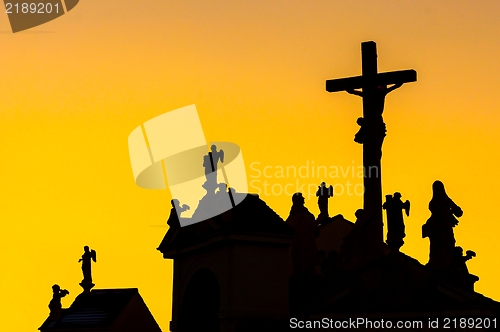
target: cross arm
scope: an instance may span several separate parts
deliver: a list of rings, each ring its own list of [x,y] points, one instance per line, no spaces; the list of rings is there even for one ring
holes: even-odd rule
[[[357,76],[355,77],[345,78],[329,80],[326,81],[326,91],[329,92],[334,92],[350,90],[361,88],[363,85],[364,78],[361,76]]]
[[[417,74],[415,70],[405,70],[403,71],[391,72],[381,73],[377,75],[376,81],[377,85],[400,84],[414,82],[417,80]]]
[[[417,81],[417,74],[415,70],[405,70],[403,71],[389,72],[377,74],[374,84],[379,85],[399,84],[413,82]],[[326,81],[326,90],[329,92],[334,92],[343,91],[362,88],[365,84],[369,84],[370,80],[366,77],[360,76],[345,78],[329,80]]]

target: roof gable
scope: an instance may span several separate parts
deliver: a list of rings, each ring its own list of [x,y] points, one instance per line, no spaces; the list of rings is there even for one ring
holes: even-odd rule
[[[83,293],[77,296],[72,305],[68,308],[63,310],[61,319],[57,321],[51,320],[50,316],[38,330],[45,331],[72,331],[87,330],[92,331],[96,329],[107,331],[110,330],[113,325],[131,303],[135,303],[139,300],[142,305],[152,318],[150,313],[138,292],[138,288],[132,288],[128,289],[97,289],[93,290],[89,293]]]
[[[289,237],[295,232],[288,224],[257,195],[251,194],[247,194],[245,198],[237,205],[233,208],[221,214],[209,219],[197,223],[182,227],[170,228],[157,249],[165,255],[170,249],[193,244],[203,242],[215,235],[224,234],[243,233],[247,235],[251,235],[264,234],[272,236],[282,236]]]

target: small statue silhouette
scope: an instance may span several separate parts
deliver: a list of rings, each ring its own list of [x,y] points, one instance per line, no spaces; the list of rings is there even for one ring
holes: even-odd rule
[[[386,242],[392,250],[398,251],[404,243],[405,232],[405,228],[403,215],[402,211],[405,210],[407,216],[409,216],[410,208],[410,202],[407,200],[403,203],[401,199],[401,194],[397,191],[394,196],[390,195],[386,195],[386,201],[383,205],[383,209],[385,209],[387,214],[387,223],[388,229],[387,238]]]
[[[89,246],[84,246],[84,253],[78,262],[82,262],[82,266],[83,278],[82,282],[80,284],[84,290],[86,292],[91,291],[90,290],[94,285],[92,281],[91,264],[92,259],[95,263],[96,261],[96,251],[94,250],[90,250]]]
[[[61,298],[62,298],[69,294],[69,291],[65,290],[66,289],[61,289],[59,285],[56,284],[52,286],[53,294],[51,301],[50,300],[48,308],[49,306],[50,313],[49,315],[52,320],[61,320],[62,310]]]
[[[470,274],[466,265],[466,262],[476,256],[475,252],[467,249],[465,257],[463,254],[463,249],[458,246],[454,248],[453,255],[453,274],[452,278],[456,283],[465,288],[473,291],[474,287],[474,283],[480,279],[476,276]]]
[[[305,309],[305,304],[310,301],[314,283],[317,277],[316,272],[316,268],[319,262],[315,237],[318,223],[313,214],[309,212],[305,205],[305,200],[301,192],[292,195],[292,206],[288,217],[286,223],[292,227],[295,231],[293,236],[291,245],[292,267],[292,275],[290,279],[290,311],[291,315],[295,315]]]
[[[455,241],[453,229],[458,223],[456,217],[460,217],[464,214],[460,207],[451,200],[446,193],[444,185],[441,181],[435,181],[432,186],[433,190],[433,196],[429,204],[429,209],[432,215],[422,227],[422,238],[429,237],[430,241],[430,248],[429,261],[426,266],[437,270],[449,268],[452,264],[455,245]]]
[[[216,145],[211,145],[211,152],[204,156],[203,166],[205,169],[205,171],[207,186],[215,191],[217,184],[217,169],[218,169],[217,165],[219,161],[224,162],[224,151],[222,150],[217,151]]]
[[[169,219],[168,217],[167,223],[170,227],[172,229],[179,227],[180,227],[179,217],[181,213],[190,209],[189,205],[183,204],[181,207],[180,201],[177,199],[172,199],[171,202],[172,207],[171,209]]]
[[[317,222],[313,214],[304,206],[305,200],[302,193],[295,193],[292,197],[292,205],[290,214],[286,221],[296,232],[293,237],[291,246],[292,254],[293,270],[294,274],[314,274],[315,268],[318,259],[316,246],[315,233],[317,226]]]
[[[322,220],[327,218],[329,217],[328,210],[328,199],[333,196],[333,188],[332,186],[326,187],[326,183],[322,182],[318,188],[316,195],[318,198],[318,205],[320,212],[319,217],[318,215],[318,220]]]

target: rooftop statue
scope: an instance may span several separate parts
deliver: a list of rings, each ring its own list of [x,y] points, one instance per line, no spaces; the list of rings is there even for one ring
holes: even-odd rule
[[[304,273],[309,274],[314,273],[315,267],[317,264],[317,251],[315,239],[315,234],[317,223],[313,214],[304,206],[305,200],[302,193],[295,193],[292,197],[292,205],[290,214],[286,221],[296,232],[292,240],[292,258],[294,275]]]
[[[62,310],[61,298],[62,298],[69,294],[69,291],[65,290],[66,289],[61,289],[59,285],[56,284],[52,286],[53,294],[52,298],[48,306],[50,311],[50,318],[53,320],[61,320]]]
[[[89,292],[95,285],[92,280],[91,265],[91,261],[96,262],[96,250],[91,250],[88,246],[84,246],[84,253],[78,262],[82,262],[82,267],[81,265],[83,275],[83,279],[80,285],[84,290],[84,292]]]
[[[458,223],[457,219],[463,215],[462,209],[449,198],[445,190],[444,184],[440,181],[435,181],[432,186],[433,196],[429,204],[429,209],[432,215],[422,227],[422,238],[429,237],[430,241],[430,251],[428,267],[438,270],[447,269],[452,265],[455,247],[455,239],[453,229]]]
[[[322,220],[327,218],[329,217],[328,208],[328,199],[333,196],[333,188],[332,186],[326,187],[326,183],[322,182],[320,186],[318,186],[318,191],[317,189],[316,195],[318,198],[318,205],[320,212],[319,217],[318,215],[318,220]]]
[[[386,243],[393,251],[398,251],[404,243],[405,232],[405,228],[403,214],[403,209],[408,217],[409,216],[410,208],[410,202],[407,200],[403,203],[401,199],[401,195],[398,191],[393,195],[386,195],[386,201],[383,205],[383,209],[386,210],[387,216],[387,226],[388,230]]]

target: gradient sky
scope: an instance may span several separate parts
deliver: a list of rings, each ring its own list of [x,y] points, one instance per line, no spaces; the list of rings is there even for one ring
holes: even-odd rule
[[[500,297],[500,269],[498,263],[500,226],[495,217],[498,200],[500,149],[500,82],[500,5],[499,1],[327,0],[300,1],[296,0],[267,1],[191,0],[106,1],[86,0],[61,18],[22,33],[11,34],[6,14],[0,14],[0,171],[2,175],[0,250],[2,258],[0,282],[2,325],[8,331],[35,331],[47,317],[52,285],[57,283],[71,292],[62,302],[66,308],[80,292],[81,271],[78,261],[86,244],[97,251],[98,262],[92,267],[96,288],[137,287],[162,329],[167,332],[171,308],[172,263],[155,250],[167,230],[170,192],[141,189],[134,184],[126,141],[131,130],[161,113],[196,103],[207,140],[236,142],[241,148],[252,193],[261,191],[260,197],[285,219],[292,203],[289,195],[264,194],[264,179],[277,190],[290,183],[318,185],[322,180],[340,187],[363,183],[354,173],[332,178],[257,177],[255,169],[310,166],[358,167],[361,163],[361,146],[352,141],[357,129],[356,118],[362,115],[361,98],[344,93],[326,93],[324,80],[361,74],[360,42],[371,40],[377,41],[380,71],[416,69],[419,81],[405,85],[387,96],[384,116],[388,131],[383,150],[382,171],[384,195],[398,191],[413,204],[410,217],[406,219],[406,239],[402,251],[426,264],[429,250],[428,239],[421,239],[421,227],[430,215],[428,208],[433,180],[442,180],[450,197],[465,211],[455,231],[458,246],[476,251],[477,257],[468,263],[470,272],[480,277],[476,290],[499,301]],[[344,193],[330,199],[330,215],[341,214],[353,221],[355,210],[363,206],[361,196]],[[306,205],[315,215],[319,214],[315,198],[306,196]]]

